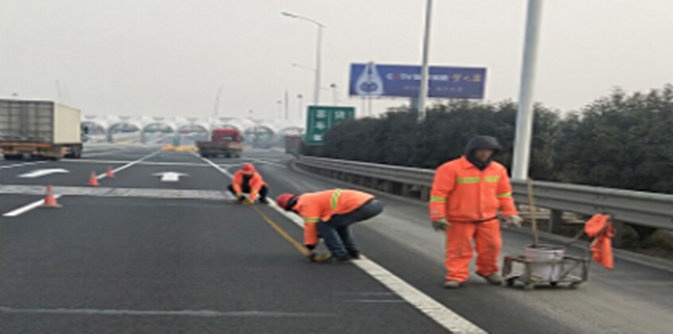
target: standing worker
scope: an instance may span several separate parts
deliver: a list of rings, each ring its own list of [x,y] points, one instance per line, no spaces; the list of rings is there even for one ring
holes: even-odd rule
[[[502,214],[507,225],[520,226],[522,220],[519,216],[512,197],[510,181],[505,166],[491,160],[493,155],[500,151],[501,147],[496,138],[489,136],[477,136],[468,142],[463,156],[445,163],[437,168],[432,186],[429,206],[432,225],[436,231],[444,230],[446,237],[445,267],[447,271],[444,284],[444,288],[457,288],[469,278],[469,265],[473,252],[472,242],[474,238],[477,255],[476,265],[478,274],[491,284],[498,285],[502,284],[502,278],[498,272],[497,262],[502,243],[500,228],[498,218],[498,209]]]
[[[249,194],[248,200],[253,203],[259,194],[259,202],[263,204],[268,204],[267,196],[268,192],[268,187],[263,180],[260,174],[257,172],[252,164],[246,162],[240,170],[235,173],[232,180],[232,184],[228,185],[228,190],[237,197],[237,200],[241,203],[245,200],[245,196],[243,194]]]
[[[345,262],[351,259],[358,259],[360,255],[349,230],[349,226],[355,223],[369,219],[383,212],[383,204],[370,194],[354,190],[340,189],[332,189],[318,192],[299,194],[280,194],[276,199],[277,205],[287,211],[291,211],[300,215],[304,221],[304,244],[311,253],[308,260],[313,261],[317,255],[314,251],[318,243],[318,232],[323,239],[333,258],[338,262]]]

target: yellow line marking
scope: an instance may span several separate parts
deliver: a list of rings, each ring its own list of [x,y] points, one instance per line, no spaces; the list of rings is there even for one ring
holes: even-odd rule
[[[255,211],[275,230],[285,239],[293,245],[302,255],[307,256],[310,254],[310,251],[302,244],[297,241],[288,234],[279,226],[259,209],[253,205],[249,206]]]

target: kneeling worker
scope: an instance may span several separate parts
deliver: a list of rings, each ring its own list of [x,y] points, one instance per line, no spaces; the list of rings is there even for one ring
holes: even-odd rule
[[[259,194],[259,202],[263,204],[267,204],[268,187],[263,180],[260,174],[257,172],[251,163],[244,164],[240,170],[235,173],[232,180],[232,184],[228,185],[228,190],[233,193],[241,204],[245,199],[244,193],[249,195],[248,199],[253,203]]]
[[[360,254],[349,231],[349,226],[355,223],[369,219],[381,213],[384,205],[370,194],[354,190],[340,189],[333,189],[318,192],[299,194],[280,194],[276,199],[277,204],[286,211],[291,211],[300,215],[304,221],[304,244],[311,252],[308,258],[312,260],[316,255],[313,251],[318,243],[318,232],[323,239],[333,258],[340,263],[353,259],[358,259]]]

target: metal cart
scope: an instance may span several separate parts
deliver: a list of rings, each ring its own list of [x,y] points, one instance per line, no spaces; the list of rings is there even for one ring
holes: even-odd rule
[[[586,257],[564,256],[560,259],[552,260],[536,260],[527,258],[523,255],[517,256],[505,256],[502,271],[502,275],[505,282],[508,287],[512,287],[518,281],[522,283],[525,290],[533,290],[536,285],[547,284],[555,287],[560,283],[566,285],[571,288],[575,288],[587,280],[588,274],[589,259]],[[553,271],[551,275],[542,275],[535,270],[537,266],[545,266],[551,268]],[[515,264],[520,264],[515,267],[524,267],[514,273]]]

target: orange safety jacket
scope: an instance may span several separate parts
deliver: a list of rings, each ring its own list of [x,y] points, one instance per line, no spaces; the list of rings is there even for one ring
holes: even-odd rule
[[[510,181],[504,166],[493,161],[483,170],[478,169],[463,156],[443,164],[436,171],[430,195],[431,196],[429,205],[431,222],[445,217],[449,222],[479,222],[495,219],[499,208],[503,215],[517,215],[517,210],[513,201]]]
[[[251,201],[255,200],[260,190],[265,184],[260,174],[255,171],[250,179],[249,178],[250,195],[249,197]],[[242,186],[244,173],[239,170],[234,175],[232,181],[232,187],[236,193],[242,193]]]
[[[316,245],[318,241],[318,233],[316,225],[318,221],[327,222],[331,219],[333,215],[345,214],[355,210],[375,197],[370,194],[354,190],[342,189],[333,189],[318,192],[301,194],[292,210],[296,212],[304,219],[304,245]]]
[[[611,239],[615,234],[615,230],[608,214],[597,214],[593,216],[586,222],[584,230],[587,235],[595,238],[591,245],[591,251],[593,256],[593,260],[608,269],[613,269],[614,267],[613,253],[612,248]]]

